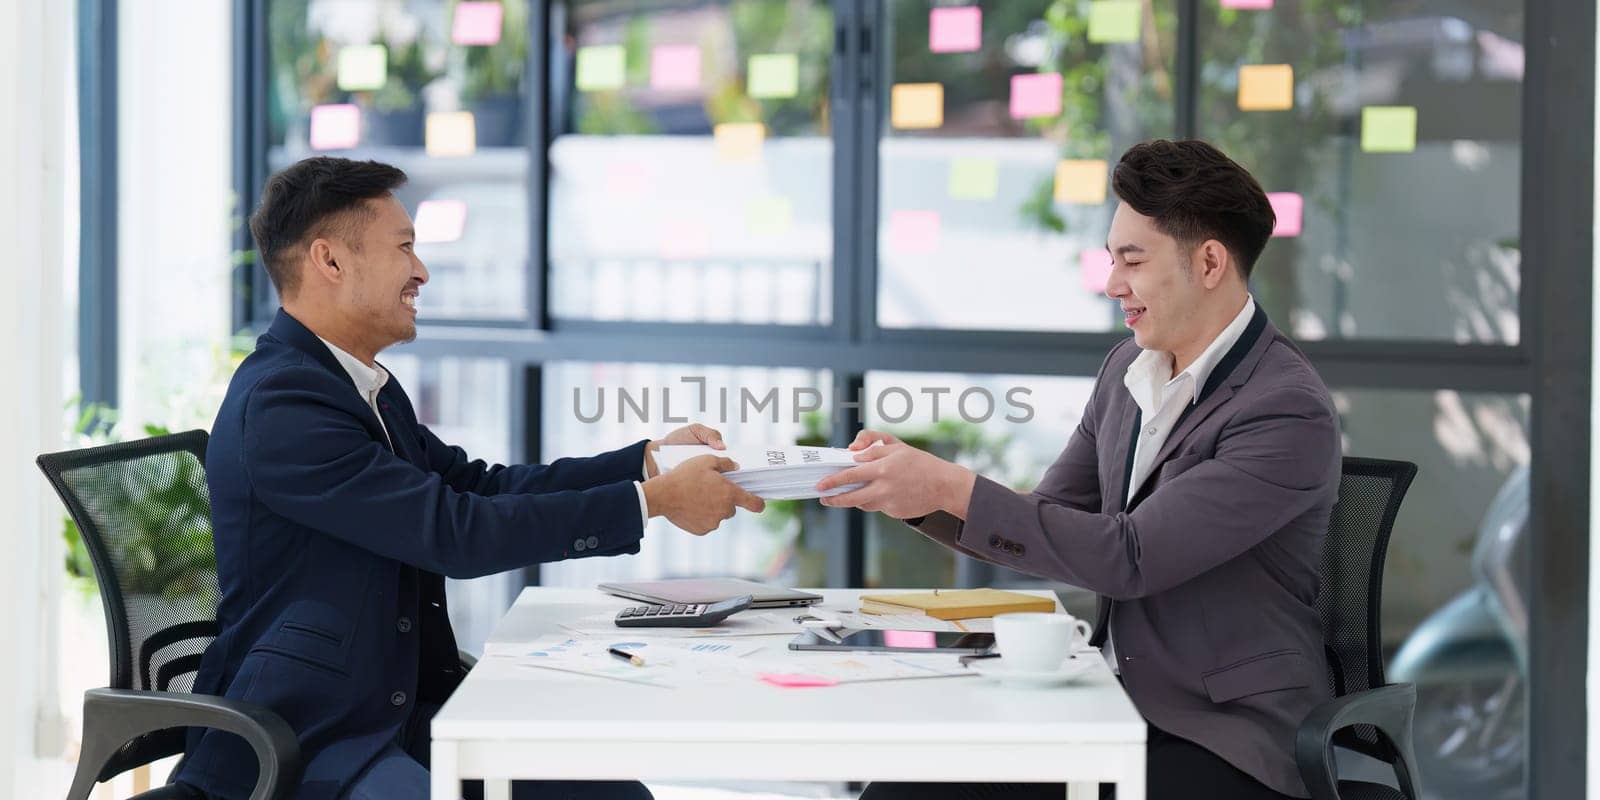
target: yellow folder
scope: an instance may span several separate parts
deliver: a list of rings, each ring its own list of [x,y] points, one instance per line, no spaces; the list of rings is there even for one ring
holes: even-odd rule
[[[937,590],[929,592],[861,596],[861,611],[870,614],[883,615],[923,613],[934,618],[945,620],[991,617],[998,614],[1017,612],[1053,612],[1056,608],[1055,599],[987,588],[955,590]]]

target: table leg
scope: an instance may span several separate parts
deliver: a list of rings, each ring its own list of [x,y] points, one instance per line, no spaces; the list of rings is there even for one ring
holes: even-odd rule
[[[1099,800],[1099,782],[1075,782],[1067,784],[1067,800]]]
[[[455,742],[435,740],[431,743],[430,762],[430,792],[431,800],[461,800],[461,785],[458,770],[458,747]]]
[[[485,791],[484,796],[485,800],[511,800],[511,780],[502,778],[500,779],[484,779]]]

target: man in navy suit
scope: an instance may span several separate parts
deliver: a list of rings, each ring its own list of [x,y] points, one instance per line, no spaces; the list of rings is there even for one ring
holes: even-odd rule
[[[283,303],[278,315],[233,377],[212,431],[206,463],[221,595],[218,617],[222,632],[204,653],[194,691],[251,701],[278,713],[298,734],[304,770],[296,798],[426,798],[430,718],[464,677],[445,607],[444,577],[468,578],[562,559],[638,552],[646,520],[657,515],[701,536],[742,508],[759,512],[764,504],[720,474],[736,466],[729,459],[705,455],[659,475],[650,453],[661,444],[723,444],[718,432],[697,424],[594,457],[561,459],[547,465],[490,466],[443,442],[420,423],[406,394],[374,358],[383,348],[416,338],[416,300],[429,275],[413,251],[414,225],[392,192],[407,180],[403,172],[383,163],[312,157],[270,178],[250,225],[261,257]],[[246,798],[253,787],[256,759],[242,739],[222,732],[192,728],[178,781],[215,798]],[[640,783],[517,783],[518,798],[649,798]]]

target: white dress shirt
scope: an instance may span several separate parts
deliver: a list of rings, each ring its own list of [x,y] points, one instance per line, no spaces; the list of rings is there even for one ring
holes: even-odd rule
[[[1256,310],[1253,298],[1248,295],[1244,306],[1232,321],[1185,370],[1173,376],[1174,359],[1169,352],[1145,350],[1126,368],[1124,383],[1140,410],[1141,430],[1137,433],[1132,469],[1124,500],[1129,503],[1156,466],[1155,460],[1185,409],[1199,401],[1201,392],[1213,370],[1243,334]],[[1105,655],[1114,672],[1119,672],[1108,621]]]
[[[391,376],[383,368],[375,363],[369,367],[359,359],[319,336],[319,340],[328,348],[353,381],[358,392],[364,399],[378,419],[392,450],[394,446],[376,401],[377,394]],[[642,526],[647,526],[649,517],[647,502],[641,481],[635,481]],[[641,464],[641,474],[644,479],[648,479],[647,467]]]

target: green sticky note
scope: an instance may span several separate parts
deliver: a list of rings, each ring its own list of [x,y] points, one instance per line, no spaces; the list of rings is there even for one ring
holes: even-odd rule
[[[1363,108],[1362,118],[1361,144],[1363,152],[1386,153],[1402,153],[1413,152],[1416,148],[1417,111],[1415,107],[1403,106],[1370,106]]]
[[[747,94],[753,98],[779,99],[795,97],[798,93],[798,59],[796,54],[754,54],[749,60],[747,83]]]
[[[998,164],[994,159],[982,158],[958,158],[951,161],[948,179],[948,193],[951,198],[960,199],[992,199],[996,196],[998,187]]]
[[[385,46],[381,44],[343,46],[338,52],[337,77],[337,86],[344,91],[367,91],[381,89],[387,81],[387,51]]]
[[[576,69],[576,86],[581,91],[600,91],[621,89],[625,82],[625,48],[619,45],[581,47],[578,51]]]
[[[1096,0],[1090,4],[1088,38],[1091,43],[1121,43],[1138,41],[1140,32],[1141,3],[1137,0]]]
[[[746,210],[747,231],[753,236],[774,237],[786,235],[790,230],[792,223],[792,208],[789,198],[782,196],[762,196],[751,199]]]

